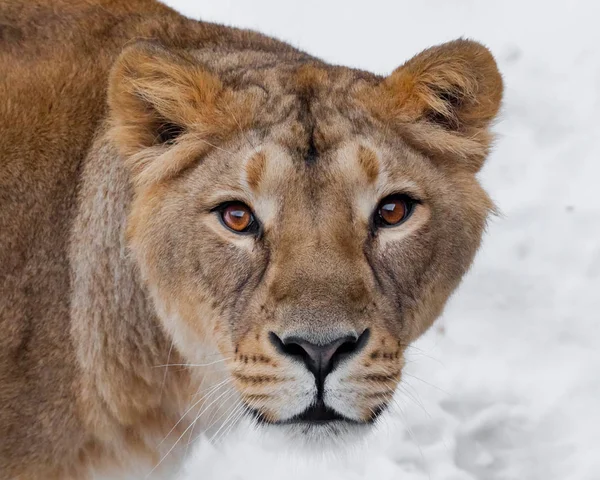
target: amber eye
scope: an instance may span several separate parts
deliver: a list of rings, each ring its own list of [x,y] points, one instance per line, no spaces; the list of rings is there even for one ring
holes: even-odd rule
[[[407,219],[413,211],[414,201],[405,195],[398,194],[386,197],[382,200],[377,208],[375,215],[375,225],[385,227],[397,226]]]
[[[251,233],[255,231],[256,227],[256,221],[250,207],[241,202],[229,202],[219,207],[218,210],[222,223],[228,228],[237,233]]]

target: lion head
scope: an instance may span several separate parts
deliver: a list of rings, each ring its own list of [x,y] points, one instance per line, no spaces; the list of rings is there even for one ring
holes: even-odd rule
[[[477,42],[457,40],[422,52],[385,78],[348,68],[330,66],[312,58],[291,53],[282,55],[254,52],[201,52],[168,50],[154,44],[138,43],[126,48],[113,69],[109,89],[111,136],[130,169],[135,195],[128,221],[128,240],[160,318],[184,358],[195,363],[207,358],[207,352],[219,352],[246,412],[260,423],[286,429],[290,434],[337,435],[366,428],[386,409],[401,378],[405,348],[433,323],[472,262],[479,245],[492,203],[475,178],[491,146],[489,127],[500,107],[503,83],[491,53]]]

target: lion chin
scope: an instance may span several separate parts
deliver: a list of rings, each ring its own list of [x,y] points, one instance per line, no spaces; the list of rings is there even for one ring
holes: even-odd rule
[[[262,435],[276,439],[281,439],[290,448],[300,448],[309,454],[338,454],[341,447],[344,451],[349,447],[355,447],[365,443],[368,436],[374,429],[379,418],[366,422],[360,422],[347,418],[328,409],[326,410],[319,407],[313,407],[296,416],[284,421],[272,422],[264,421],[256,412],[249,409],[245,425],[255,427]]]
[[[300,447],[306,454],[338,454],[350,447],[355,447],[366,443],[369,434],[374,430],[370,424],[361,424],[345,421],[334,421],[332,422],[315,422],[304,424],[271,425],[263,427],[265,434],[283,438],[290,447]]]

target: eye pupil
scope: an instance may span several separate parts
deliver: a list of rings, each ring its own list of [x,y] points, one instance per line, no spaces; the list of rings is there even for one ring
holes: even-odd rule
[[[226,205],[221,211],[221,218],[224,225],[236,232],[247,232],[254,222],[254,217],[249,207],[242,203],[237,202]]]
[[[377,212],[379,221],[378,223],[384,226],[392,226],[400,224],[404,220],[406,219],[410,211],[407,200],[399,196],[393,196],[385,199],[381,202]]]

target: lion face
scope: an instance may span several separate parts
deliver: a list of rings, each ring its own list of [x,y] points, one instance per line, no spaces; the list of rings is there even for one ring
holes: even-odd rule
[[[129,220],[128,239],[161,319],[183,355],[191,362],[205,362],[208,352],[219,352],[245,410],[260,424],[277,426],[297,435],[339,435],[369,426],[386,409],[401,378],[405,348],[432,324],[471,263],[480,241],[491,203],[475,179],[489,145],[488,126],[498,109],[502,84],[490,54],[477,43],[458,41],[424,52],[385,79],[343,68],[294,61],[274,67],[249,66],[240,74],[232,74],[227,62],[208,67],[199,54],[166,52],[156,46],[138,45],[126,50],[113,72],[109,96],[113,122],[111,135],[131,169],[136,194]]]

